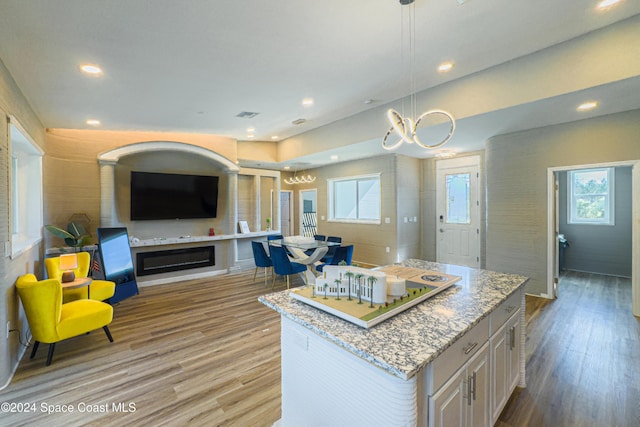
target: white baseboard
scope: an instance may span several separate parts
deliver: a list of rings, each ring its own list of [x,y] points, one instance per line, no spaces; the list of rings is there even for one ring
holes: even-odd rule
[[[28,347],[28,344],[27,345],[26,347],[21,344],[21,350],[17,358],[17,360],[13,367],[12,366],[11,372],[8,378],[6,383],[0,387],[0,390],[2,390],[9,386],[21,361],[25,354]],[[29,331],[27,338],[25,342],[30,343],[32,337]]]

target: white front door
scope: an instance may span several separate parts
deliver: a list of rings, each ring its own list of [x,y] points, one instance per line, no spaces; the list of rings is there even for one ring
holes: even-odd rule
[[[470,156],[455,159],[439,160],[436,167],[436,198],[437,214],[436,225],[437,261],[441,263],[455,264],[478,268],[480,267],[480,229],[479,176],[480,156]]]

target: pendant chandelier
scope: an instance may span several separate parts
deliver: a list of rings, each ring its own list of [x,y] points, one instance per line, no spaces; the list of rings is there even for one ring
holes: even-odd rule
[[[288,179],[284,179],[284,183],[291,185],[302,184],[311,183],[315,181],[317,177],[312,177],[309,175],[303,176],[305,175],[299,176],[294,172],[294,176]]]
[[[416,94],[414,70],[415,66],[415,7],[414,0],[399,0],[402,6],[408,6],[409,14],[408,18],[409,24],[410,89],[410,101],[412,117],[403,117],[399,112],[392,108],[387,111],[387,119],[391,126],[385,135],[382,142],[382,147],[387,150],[391,150],[397,148],[404,142],[408,144],[416,144],[425,149],[434,149],[442,146],[450,140],[455,130],[455,119],[451,114],[443,110],[438,109],[434,109],[424,112],[414,120],[416,116]],[[450,130],[444,139],[431,144],[425,144],[418,137],[417,130],[421,122],[430,116],[443,116],[446,120],[450,122]],[[398,138],[395,142],[389,142],[389,137],[395,133]],[[404,31],[404,14],[403,12],[401,29]]]

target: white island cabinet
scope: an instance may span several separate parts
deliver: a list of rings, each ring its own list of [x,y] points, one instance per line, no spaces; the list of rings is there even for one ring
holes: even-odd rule
[[[524,357],[524,285],[527,279],[521,276],[416,260],[406,260],[402,265],[461,276],[462,280],[447,290],[420,304],[370,329],[364,329],[294,299],[286,291],[260,296],[260,302],[281,313],[282,387],[282,417],[278,424],[284,427],[397,426],[488,426],[493,424],[516,385],[525,386]]]

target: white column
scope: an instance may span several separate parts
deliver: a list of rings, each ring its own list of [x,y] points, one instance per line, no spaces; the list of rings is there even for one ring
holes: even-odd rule
[[[115,168],[116,162],[110,161],[99,160],[100,168],[100,182],[101,192],[100,196],[101,200],[100,219],[100,227],[112,227],[118,225],[115,192]]]
[[[254,192],[255,207],[254,212],[254,218],[255,230],[252,226],[252,231],[261,231],[262,227],[261,220],[262,222],[261,213],[262,208],[261,191],[261,175],[254,175],[254,184],[253,186]]]
[[[274,201],[275,205],[272,214],[273,215],[272,220],[272,229],[279,230],[282,234],[281,225],[281,199],[280,195],[281,189],[280,175],[279,171],[275,179],[276,184]],[[293,199],[289,202],[293,203]]]
[[[228,216],[228,234],[237,234],[238,220],[238,172],[228,172],[228,186],[227,190],[228,194],[228,207],[229,211]],[[230,239],[227,269],[228,271],[237,265],[237,256],[238,252],[237,245],[237,239]]]

